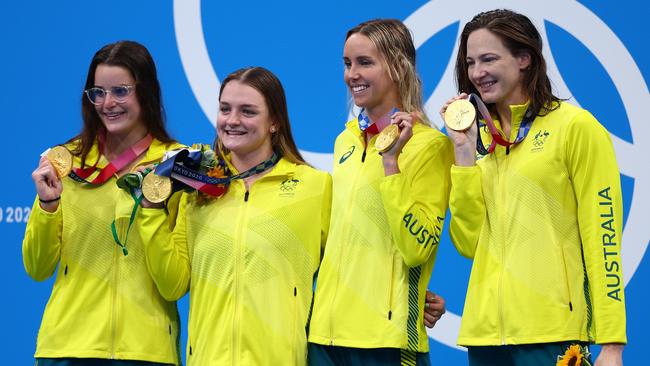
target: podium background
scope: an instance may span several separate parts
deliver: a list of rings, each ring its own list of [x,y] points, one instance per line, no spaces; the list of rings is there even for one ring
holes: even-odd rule
[[[225,1],[107,1],[4,1],[0,6],[0,63],[3,76],[0,98],[0,118],[3,131],[5,177],[0,184],[0,233],[3,243],[0,273],[3,279],[1,310],[5,327],[0,337],[4,350],[4,365],[31,365],[41,316],[51,290],[52,279],[38,284],[27,276],[22,265],[21,246],[25,225],[35,193],[31,177],[41,151],[74,135],[80,130],[80,99],[87,68],[94,53],[105,44],[124,39],[133,39],[147,46],[157,63],[170,130],[181,143],[212,142],[214,135],[212,107],[216,112],[217,94],[205,95],[219,84],[210,84],[210,71],[220,79],[238,67],[253,65],[265,66],[278,74],[286,89],[295,138],[314,164],[328,170],[333,143],[348,117],[348,94],[342,80],[342,48],[346,30],[364,20],[383,16],[404,19],[418,37],[418,68],[425,85],[425,101],[433,94],[427,113],[438,124],[439,99],[455,94],[446,68],[453,56],[460,20],[487,8],[506,7],[522,11],[544,25],[555,64],[567,88],[559,96],[572,98],[590,111],[623,143],[617,151],[624,189],[626,226],[623,244],[629,342],[624,355],[626,365],[644,365],[643,333],[650,325],[647,307],[650,275],[646,250],[649,240],[650,170],[643,147],[650,143],[649,119],[638,111],[650,103],[647,85],[650,72],[650,59],[644,26],[650,5],[641,1],[573,1],[545,0],[543,5],[502,1],[463,1],[461,15],[453,1],[370,1],[315,3],[309,2]],[[458,316],[462,311],[471,262],[459,256],[445,233],[429,287],[447,299],[448,313],[430,335],[432,364],[466,365],[466,353],[452,346],[456,336]],[[187,320],[187,296],[179,302],[182,320]],[[198,38],[189,36],[188,23],[203,32]],[[198,65],[204,40],[207,51],[202,70]],[[189,8],[200,17],[188,22]],[[205,85],[197,85],[192,73],[202,78]]]

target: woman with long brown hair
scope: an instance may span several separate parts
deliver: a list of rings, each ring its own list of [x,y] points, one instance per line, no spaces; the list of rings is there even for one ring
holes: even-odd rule
[[[221,86],[217,124],[216,155],[222,157],[232,176],[242,177],[231,181],[224,195],[218,198],[204,198],[201,193],[182,193],[175,226],[172,231],[167,224],[167,216],[163,210],[151,208],[142,210],[139,231],[147,245],[147,259],[151,273],[164,297],[174,301],[189,291],[190,307],[187,353],[188,365],[242,364],[247,365],[305,365],[307,361],[307,326],[312,298],[313,280],[319,265],[328,230],[330,217],[331,181],[329,174],[315,170],[304,161],[294,142],[291,132],[284,90],[279,80],[268,70],[261,67],[239,69],[226,77]]]
[[[175,302],[165,300],[158,291],[147,269],[143,243],[133,234],[126,243],[133,200],[128,193],[117,187],[115,180],[141,166],[160,162],[165,151],[181,146],[171,139],[165,128],[160,88],[153,59],[145,47],[133,41],[122,41],[104,46],[94,56],[89,68],[84,90],[81,94],[83,125],[80,134],[58,149],[72,156],[69,161],[58,155],[53,161],[43,157],[32,175],[38,196],[35,201],[23,241],[23,260],[26,271],[35,280],[42,281],[52,276],[58,266],[52,294],[47,304],[37,339],[36,355],[37,364],[42,366],[113,365],[117,366],[180,364],[177,344],[180,325]]]
[[[609,134],[589,112],[561,100],[553,95],[542,52],[542,38],[527,16],[508,10],[493,10],[476,15],[462,30],[456,66],[456,75],[459,94],[442,107],[441,113],[445,113],[450,104],[471,94],[479,95],[486,107],[480,119],[490,127],[479,130],[475,122],[467,131],[448,130],[455,147],[455,164],[451,169],[452,185],[450,204],[452,217],[450,228],[451,238],[460,254],[474,259],[458,343],[468,347],[470,365],[580,365],[589,358],[588,344],[604,344],[595,365],[621,365],[623,345],[626,341],[624,296],[622,284],[620,245],[622,222],[622,204],[619,172]],[[498,142],[477,161],[477,136]]]

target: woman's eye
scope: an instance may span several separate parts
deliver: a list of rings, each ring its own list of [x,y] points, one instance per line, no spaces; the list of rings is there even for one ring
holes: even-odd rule
[[[256,112],[252,110],[247,109],[243,109],[245,110],[242,110],[242,113],[247,116],[252,116],[256,115]]]
[[[360,64],[366,66],[371,65],[374,63],[371,60],[367,59],[363,59],[359,61]]]

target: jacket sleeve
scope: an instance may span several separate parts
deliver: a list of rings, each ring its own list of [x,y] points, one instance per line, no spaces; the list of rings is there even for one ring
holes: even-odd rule
[[[454,165],[451,169],[451,179],[450,210],[451,218],[449,227],[451,240],[459,253],[464,256],[471,259],[474,258],[478,241],[482,227],[485,221],[486,211],[482,190],[481,177],[481,168],[477,165],[470,167],[463,167]]]
[[[588,302],[592,311],[592,325],[590,333],[596,343],[626,343],[626,317],[621,255],[622,223],[622,198],[619,171],[609,133],[589,112],[583,111],[569,124],[565,141],[566,161],[577,202],[578,222],[588,286]]]
[[[332,198],[332,178],[327,172],[325,182],[323,189],[323,193],[321,215],[321,259],[324,252],[328,234],[329,230],[331,210]]]
[[[27,225],[22,247],[23,259],[24,267],[29,276],[38,281],[44,280],[48,278],[53,274],[60,259],[62,235],[62,201],[59,205],[56,211],[52,213],[46,211],[41,208],[38,199],[35,199]]]
[[[380,189],[393,240],[406,265],[410,267],[415,267],[427,261],[438,245],[448,204],[450,185],[450,167],[453,160],[453,152],[451,144],[447,137],[443,135],[438,135],[421,151],[411,166],[404,167],[400,164],[402,172],[382,178]]]
[[[187,195],[183,194],[178,205],[178,212],[175,223],[170,223],[168,215],[162,209],[148,208],[141,209],[138,221],[138,231],[145,247],[147,267],[162,296],[169,301],[174,301],[179,299],[188,291],[191,271],[186,238],[185,207],[187,200]]]

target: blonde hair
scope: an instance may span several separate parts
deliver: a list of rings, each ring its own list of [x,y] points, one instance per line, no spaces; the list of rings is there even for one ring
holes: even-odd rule
[[[431,124],[424,112],[422,96],[422,83],[416,71],[416,52],[412,36],[409,30],[399,19],[374,19],[359,24],[348,31],[346,36],[346,40],[354,34],[359,33],[369,38],[383,58],[384,65],[387,69],[389,78],[395,83],[398,89],[400,108],[407,112],[417,112],[421,114],[424,123]]]

